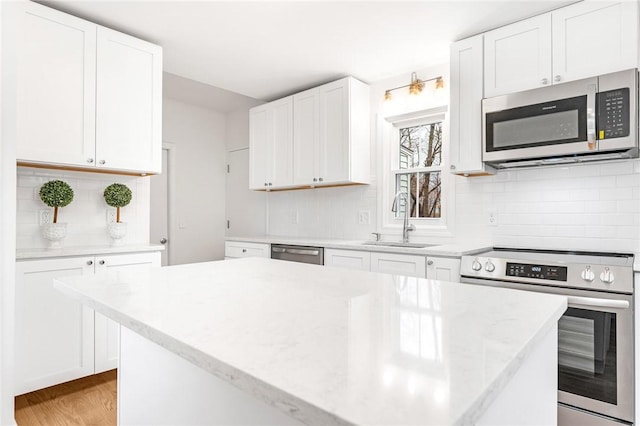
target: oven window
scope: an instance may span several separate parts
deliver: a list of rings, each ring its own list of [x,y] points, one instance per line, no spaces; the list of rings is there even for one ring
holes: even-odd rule
[[[486,148],[488,152],[586,141],[587,137],[587,95],[576,97],[486,113]]]
[[[612,404],[617,404],[617,380],[616,321],[616,314],[612,313],[569,308],[559,322],[558,362],[559,376],[559,390]]]

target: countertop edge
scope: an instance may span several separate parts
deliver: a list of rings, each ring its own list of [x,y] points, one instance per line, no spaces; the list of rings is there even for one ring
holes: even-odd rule
[[[329,424],[341,426],[354,426],[354,424],[325,410],[307,402],[298,397],[256,378],[249,374],[176,339],[171,336],[117,311],[71,288],[57,279],[54,279],[54,288],[71,298],[117,322],[121,325],[184,359],[218,378],[255,397],[261,401],[306,424],[314,426],[323,426]]]
[[[113,246],[89,246],[67,247],[56,249],[37,248],[29,249],[20,249],[16,250],[16,260],[30,260],[54,258],[72,257],[79,256],[109,254],[153,252],[165,250],[165,246],[157,244],[131,244],[133,245]]]
[[[396,247],[392,246],[372,245],[364,244],[366,240],[335,240],[316,238],[283,237],[273,236],[251,237],[241,237],[225,236],[225,242],[241,242],[271,244],[283,244],[316,246],[331,249],[336,249],[360,251],[393,253],[425,256],[456,257],[473,254],[492,248],[492,245],[484,243],[458,244],[446,243],[423,248]]]
[[[495,379],[488,387],[487,391],[471,404],[467,411],[467,415],[463,415],[456,424],[462,425],[473,424],[482,416],[488,408],[496,399],[500,393],[519,370],[524,362],[562,316],[568,307],[568,302],[566,296],[552,295],[555,297],[564,298],[564,302],[559,305],[554,313],[538,331],[534,337],[529,340],[519,353]]]

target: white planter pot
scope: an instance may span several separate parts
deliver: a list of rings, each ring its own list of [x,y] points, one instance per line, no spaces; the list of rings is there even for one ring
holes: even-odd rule
[[[54,249],[62,247],[62,241],[66,236],[67,223],[48,223],[43,225],[42,225],[41,229],[43,237],[49,241],[49,248]]]
[[[118,246],[123,244],[127,229],[127,224],[123,222],[113,222],[108,224],[108,230],[109,234],[112,239],[112,246]]]

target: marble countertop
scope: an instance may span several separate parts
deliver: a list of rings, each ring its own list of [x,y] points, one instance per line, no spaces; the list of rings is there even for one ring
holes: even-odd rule
[[[474,423],[515,373],[529,353],[558,320],[568,305],[565,297],[288,262],[259,258],[247,258],[91,276],[55,279],[54,287],[224,380],[308,424],[328,424],[453,425]]]
[[[85,246],[65,247],[57,249],[42,248],[20,249],[16,249],[16,260],[24,260],[63,257],[125,253],[161,251],[165,249],[164,245],[154,244],[131,244],[133,245],[111,246]]]
[[[399,247],[375,245],[366,245],[364,240],[348,240],[313,238],[285,237],[274,236],[236,237],[227,236],[225,240],[230,241],[264,243],[273,244],[284,244],[301,245],[340,249],[353,250],[397,253],[423,255],[429,256],[456,257],[476,253],[491,248],[491,245],[475,243],[457,244],[444,244],[421,248]]]

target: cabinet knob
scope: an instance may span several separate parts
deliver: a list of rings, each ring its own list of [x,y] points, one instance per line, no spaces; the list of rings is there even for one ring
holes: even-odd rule
[[[559,82],[561,81],[561,77],[560,75],[556,75],[555,77],[554,75],[554,82]]]
[[[317,178],[313,178],[313,182],[317,182]]]
[[[104,160],[100,160],[99,163],[101,165],[103,165],[107,162]]]
[[[456,168],[456,166],[454,165],[450,165],[450,169],[453,170],[457,169]]]
[[[427,265],[431,266],[431,264],[432,266],[434,262],[433,261],[433,260],[428,260],[427,263]]]
[[[242,249],[242,252],[245,253],[246,253],[246,249]]]
[[[323,178],[321,177],[317,179],[321,182],[323,181]]]
[[[165,238],[161,238],[160,240],[160,244],[166,244],[168,240]]]
[[[100,260],[99,263],[100,265],[104,265],[105,263],[105,261],[104,260]]]
[[[266,181],[264,184],[265,187],[269,185],[268,184]]]
[[[548,80],[547,78],[543,78],[542,80],[541,78],[541,83],[542,85],[546,85],[548,84]]]
[[[268,186],[272,186],[272,183],[270,182],[269,181]]]
[[[90,266],[93,265],[93,261],[91,260],[87,261],[86,264]]]
[[[88,158],[87,161],[87,163],[91,163],[90,164],[94,162],[94,159],[92,158]]]

